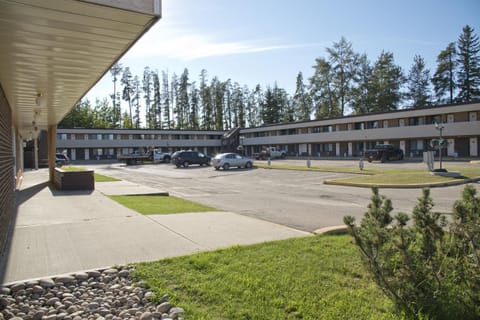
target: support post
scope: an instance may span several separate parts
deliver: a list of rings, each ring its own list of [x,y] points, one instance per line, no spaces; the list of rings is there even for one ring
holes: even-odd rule
[[[49,180],[52,184],[54,181],[55,158],[56,148],[56,136],[57,126],[55,125],[49,125],[48,128],[48,158],[49,176]]]

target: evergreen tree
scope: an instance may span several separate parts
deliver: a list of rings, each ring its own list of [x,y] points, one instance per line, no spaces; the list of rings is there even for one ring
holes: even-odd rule
[[[101,100],[97,98],[95,104],[93,112],[95,117],[93,125],[94,128],[115,128],[116,124],[115,117],[115,113],[113,108],[109,106],[108,99],[104,98]]]
[[[156,72],[152,72],[153,94],[153,101],[152,108],[154,111],[155,118],[153,122],[154,122],[155,126],[153,127],[156,129],[161,129],[163,128],[162,123],[162,114],[161,109],[162,111],[161,102],[161,98],[160,83],[159,78],[158,71]],[[168,88],[167,91],[168,93]]]
[[[126,67],[123,71],[121,82],[124,86],[122,96],[123,100],[124,100],[128,103],[129,111],[129,118],[131,122],[133,118],[132,115],[132,102],[134,91],[133,81],[131,72],[129,67]],[[129,127],[133,127],[133,122],[129,123]],[[126,127],[125,123],[124,122],[124,127]]]
[[[84,99],[77,103],[74,108],[69,111],[58,125],[59,128],[74,128],[78,127],[85,128],[94,128],[95,119],[95,115],[91,107],[91,103],[88,99]]]
[[[234,83],[232,90],[232,111],[233,115],[232,124],[233,127],[245,127],[245,104],[244,91],[238,83]],[[247,90],[247,96],[248,94],[248,88],[244,88]]]
[[[133,119],[134,126],[135,128],[139,128],[141,127],[141,123],[140,114],[141,113],[140,108],[140,97],[141,93],[140,82],[138,76],[134,76],[133,83],[133,96],[132,103],[135,108],[135,113]]]
[[[310,79],[310,88],[314,106],[315,116],[316,119],[330,118],[340,116],[341,111],[337,103],[337,97],[333,85],[333,81],[334,75],[331,64],[323,58],[317,58],[316,62],[314,75]]]
[[[190,129],[197,130],[200,128],[199,121],[199,104],[200,100],[199,93],[199,89],[196,88],[195,82],[193,82],[190,86],[190,111],[188,119],[188,128]]]
[[[340,110],[340,115],[343,116],[349,103],[351,102],[353,86],[358,70],[358,65],[357,67],[359,56],[352,50],[352,44],[342,37],[339,42],[333,44],[333,48],[327,48],[327,52],[329,53],[329,59],[332,75],[332,83],[329,85],[333,86]]]
[[[410,106],[413,108],[420,108],[428,106],[431,104],[430,100],[430,96],[431,96],[429,87],[430,79],[429,70],[426,68],[424,60],[420,55],[414,55],[414,62],[410,70],[407,79],[408,91],[405,96],[410,100]]]
[[[474,34],[474,29],[467,25],[463,29],[463,33],[461,34],[457,44],[458,50],[457,61],[458,65],[457,78],[459,91],[457,97],[457,101],[466,102],[476,99],[480,97],[480,45],[478,36]]]
[[[116,84],[119,76],[122,72],[123,69],[121,64],[120,63],[116,63],[111,67],[110,72],[113,78],[114,90],[112,96],[111,94],[113,108],[115,123],[116,121],[116,126],[120,127],[121,125],[120,121],[121,119],[121,107],[120,94],[117,90]]]
[[[214,77],[211,82],[211,88],[213,95],[213,103],[214,121],[215,119],[214,126],[213,130],[224,130],[223,122],[224,116],[223,117],[224,109],[224,104],[225,88],[224,84],[217,78],[219,77]]]
[[[445,50],[441,51],[437,58],[437,68],[435,73],[432,79],[432,83],[434,87],[435,94],[437,102],[441,103],[444,102],[453,103],[454,99],[454,91],[456,87],[455,80],[456,58],[456,49],[454,43],[450,43]],[[448,94],[448,98],[444,97]]]
[[[171,115],[170,111],[171,103],[171,93],[169,88],[169,84],[168,73],[164,71],[162,71],[162,80],[161,103],[161,108],[163,111],[163,123],[161,126],[161,128],[171,129]]]
[[[369,93],[372,105],[369,112],[381,112],[397,110],[401,101],[402,97],[400,90],[404,82],[404,77],[401,68],[397,65],[395,65],[393,53],[385,52],[383,51],[375,63],[372,71],[372,75],[369,88]]]
[[[173,73],[170,84],[170,107],[168,115],[168,129],[171,129],[176,127],[176,123],[175,119],[179,116],[176,113],[178,101],[179,100],[178,87],[178,79],[177,74]]]
[[[303,76],[302,72],[299,72],[296,79],[296,88],[295,93],[292,100],[292,106],[294,110],[295,115],[294,116],[294,120],[310,120],[311,110],[311,99],[306,86],[303,82]]]
[[[178,99],[176,105],[175,112],[177,119],[177,129],[186,129],[188,122],[188,116],[190,108],[189,95],[189,86],[190,88],[188,69],[185,67],[184,71],[180,77],[180,80],[178,86]]]
[[[225,122],[224,128],[229,131],[232,127],[233,118],[232,103],[232,88],[231,79],[228,79],[224,84],[224,92],[225,96],[224,101],[224,117],[225,115],[224,124]]]
[[[200,75],[200,103],[202,111],[202,128],[208,130],[212,130],[214,126],[212,97],[211,92],[212,92],[210,87],[207,83],[207,71],[204,69],[202,69]]]
[[[359,68],[358,76],[356,80],[357,86],[353,89],[352,94],[353,94],[352,103],[354,114],[365,114],[369,112],[372,104],[372,96],[369,91],[372,74],[373,69],[366,55],[364,54],[359,57],[358,64],[359,64],[358,69]]]
[[[258,83],[255,87],[254,91],[251,92],[248,97],[246,108],[247,120],[246,118],[248,127],[255,127],[261,125],[261,107],[263,103],[263,93],[260,85]]]
[[[143,76],[142,89],[144,94],[145,108],[145,114],[146,128],[156,128],[156,109],[151,107],[152,101],[153,84],[152,77],[152,72],[148,66],[144,68]]]

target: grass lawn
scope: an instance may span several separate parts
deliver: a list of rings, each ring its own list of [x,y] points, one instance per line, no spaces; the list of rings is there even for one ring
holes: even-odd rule
[[[401,319],[393,313],[393,306],[369,277],[362,266],[357,249],[348,235],[323,235],[272,242],[248,246],[237,247],[146,263],[135,264],[135,276],[144,280],[152,289],[158,299],[165,293],[169,293],[171,302],[185,309],[185,318],[190,320],[211,319],[379,319]]]
[[[402,185],[417,184],[431,184],[455,181],[460,180],[476,178],[480,178],[480,166],[471,167],[445,167],[449,171],[459,171],[463,177],[459,178],[436,176],[425,170],[387,170],[371,175],[361,175],[353,177],[333,180],[333,181],[338,182],[356,183],[375,184],[381,185],[384,184],[398,184]]]
[[[94,181],[97,182],[105,182],[120,181],[120,179],[115,178],[100,174],[94,172]],[[61,169],[65,171],[85,171],[86,169],[82,167],[70,166],[62,166]]]
[[[335,182],[374,184],[378,185],[387,184],[398,184],[402,185],[417,184],[431,184],[458,180],[458,178],[454,178],[431,175],[426,169],[406,170],[390,170],[366,169],[362,171],[357,168],[331,167],[317,167],[313,166],[309,168],[305,166],[277,164],[267,165],[262,163],[255,165],[260,168],[266,168],[290,170],[315,171],[348,173],[359,174],[353,177],[333,180]],[[452,165],[444,167],[449,171],[460,171],[463,179],[480,178],[480,166],[468,166],[470,167]]]
[[[218,211],[220,210],[197,203],[172,196],[148,195],[114,195],[109,197],[121,204],[144,215],[155,214],[169,214],[176,213],[197,212]]]

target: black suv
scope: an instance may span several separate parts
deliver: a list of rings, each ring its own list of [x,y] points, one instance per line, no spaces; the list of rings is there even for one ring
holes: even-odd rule
[[[206,165],[210,165],[211,161],[211,158],[197,151],[178,151],[173,154],[171,158],[171,163],[175,164],[177,167],[184,166],[182,167],[187,167],[191,164],[198,164],[201,166]]]

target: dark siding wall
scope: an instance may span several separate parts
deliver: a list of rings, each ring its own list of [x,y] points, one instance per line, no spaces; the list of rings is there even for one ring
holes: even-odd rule
[[[14,208],[14,176],[13,167],[14,163],[12,145],[12,135],[11,112],[3,91],[0,86],[0,182],[0,254],[2,254],[5,248],[7,236],[13,220]]]

